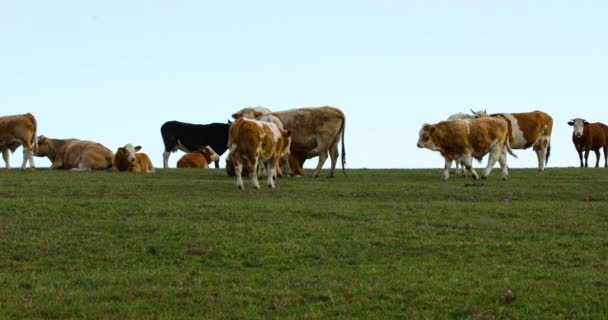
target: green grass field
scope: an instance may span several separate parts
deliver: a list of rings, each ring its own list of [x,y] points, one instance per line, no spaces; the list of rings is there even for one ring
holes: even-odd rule
[[[500,319],[608,319],[608,169],[554,169],[540,174],[531,169],[513,169],[508,182],[500,181],[497,169],[482,186],[466,187],[462,177],[441,182],[441,170],[348,170],[348,177],[338,174],[336,179],[280,178],[277,190],[253,190],[247,178],[245,192],[236,190],[236,179],[227,177],[224,170],[163,170],[147,175],[108,172],[0,171],[0,319],[133,319]]]

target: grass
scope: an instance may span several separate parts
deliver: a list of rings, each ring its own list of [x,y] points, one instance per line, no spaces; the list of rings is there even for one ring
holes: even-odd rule
[[[541,174],[529,169],[513,169],[509,181],[500,181],[498,169],[479,187],[467,187],[460,177],[441,182],[441,170],[348,170],[348,177],[279,179],[277,190],[253,190],[247,178],[245,192],[236,190],[236,179],[227,177],[223,170],[163,170],[147,175],[108,172],[0,171],[0,319],[186,319],[608,319],[608,171],[604,169],[549,169]]]

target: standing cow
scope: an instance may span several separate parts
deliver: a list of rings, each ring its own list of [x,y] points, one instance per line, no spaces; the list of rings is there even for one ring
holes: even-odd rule
[[[235,171],[237,178],[237,187],[242,190],[244,189],[242,177],[242,170],[245,165],[248,169],[252,180],[252,184],[255,189],[260,189],[257,177],[257,172],[258,160],[265,164],[268,178],[268,188],[275,188],[275,177],[274,173],[279,164],[279,159],[289,153],[291,137],[291,132],[279,128],[277,125],[271,122],[266,122],[242,118],[230,125],[229,136],[230,153],[229,157],[235,164]]]
[[[543,172],[549,158],[551,146],[550,145],[553,122],[552,117],[541,111],[534,111],[525,113],[502,113],[488,115],[491,117],[500,117],[507,120],[509,128],[509,142],[512,149],[527,149],[531,147],[536,152],[538,160],[538,170]],[[485,111],[475,112],[471,110],[477,117],[484,117],[488,116]]]
[[[482,179],[488,176],[497,160],[499,161],[502,171],[501,177],[504,181],[508,178],[507,151],[514,156],[509,145],[508,136],[508,126],[505,120],[494,118],[481,118],[468,121],[444,121],[433,125],[427,124],[423,125],[419,133],[418,147],[440,152],[445,160],[444,180],[448,179],[452,161],[460,161],[472,175],[473,179],[478,180],[478,175],[472,167],[472,157],[480,160],[489,153],[488,163],[482,175]]]
[[[168,163],[170,154],[179,150],[187,153],[196,151],[209,145],[220,157],[227,149],[228,137],[228,133],[230,122],[226,124],[222,123],[214,123],[203,125],[186,123],[175,121],[170,121],[165,123],[161,127],[161,133],[165,148],[163,155],[164,164],[164,168],[168,168]],[[214,160],[215,168],[219,168],[219,160]]]
[[[595,168],[599,167],[600,157],[600,149],[603,149],[605,161],[605,167],[608,167],[608,160],[607,156],[608,150],[608,126],[602,123],[597,122],[593,123],[590,123],[583,119],[577,118],[568,122],[568,125],[573,126],[573,131],[572,140],[579,155],[580,163],[580,167],[583,167],[583,149],[585,152],[585,158],[584,167],[588,167],[588,159],[590,151],[593,150],[596,155],[596,163]]]
[[[23,161],[21,167],[22,171],[26,168],[27,162],[29,159],[30,168],[35,168],[33,157],[34,152],[37,147],[37,122],[35,118],[32,114],[28,113],[27,114],[6,116],[0,117],[0,147],[7,169],[10,169],[9,155],[9,151],[14,152],[21,144],[23,147]]]
[[[476,116],[464,113],[457,113],[450,115],[447,119],[447,121],[468,121],[474,119],[475,117]],[[459,162],[461,161],[455,161],[455,173],[456,177],[461,175],[465,177],[467,176],[467,172],[465,170],[464,165]]]
[[[326,107],[293,109],[284,111],[275,112],[271,113],[280,120],[285,129],[292,133],[291,151],[295,154],[304,154],[307,159],[318,156],[319,160],[318,164],[312,176],[317,178],[329,154],[331,158],[331,166],[330,177],[334,177],[336,164],[339,156],[339,144],[342,140],[342,150],[341,159],[343,172],[345,173],[345,146],[344,142],[345,126],[345,116],[343,112],[337,108],[325,106]],[[243,116],[244,109],[232,115],[236,119]]]

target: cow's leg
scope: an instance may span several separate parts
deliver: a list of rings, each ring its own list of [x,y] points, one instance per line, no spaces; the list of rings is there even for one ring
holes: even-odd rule
[[[590,149],[585,149],[585,155],[584,153],[585,162],[585,166],[587,169],[588,165],[588,159],[590,151]]]
[[[329,177],[333,178],[335,175],[335,170],[337,162],[339,156],[339,152],[338,143],[336,143],[332,145],[329,150],[331,162],[331,169]]]
[[[270,189],[274,189],[275,188],[274,175],[274,165],[272,164],[275,162],[271,159],[266,162],[266,172],[268,173],[267,184]]]
[[[605,160],[605,166],[603,167],[607,168],[608,166],[608,156],[607,158],[608,152],[608,145],[607,145],[603,147],[603,151]]]
[[[248,161],[248,167],[250,174],[253,188],[258,190],[260,189],[257,172],[258,160],[258,156],[257,156],[249,158]]]
[[[10,157],[9,159],[10,153],[8,148],[2,150],[2,154],[5,164],[6,169],[10,169]]]
[[[594,150],[596,157],[596,163],[595,168],[598,168],[599,167],[600,157],[600,152],[599,148],[595,150]]]
[[[21,170],[25,170],[26,168],[27,162],[30,161],[30,167],[33,168],[34,168],[33,163],[33,151],[31,147],[26,147],[26,145],[23,145],[23,159],[21,167]]]
[[[214,164],[216,169],[219,168],[219,160],[215,160],[217,161],[214,161]]]
[[[235,174],[237,178],[237,188],[241,190],[244,190],[244,186],[242,176],[243,162],[241,161],[237,161],[236,158],[235,156],[233,159]]]
[[[538,169],[539,171],[543,171],[544,170],[544,166],[545,150],[542,146],[542,140],[535,145],[534,150],[537,156],[538,162]]]
[[[459,176],[461,175],[460,164],[460,163],[457,159],[455,162],[455,176]]]
[[[470,154],[464,154],[461,159],[464,166],[470,173],[472,177],[474,180],[478,180],[479,178],[478,174],[476,172],[472,166],[472,155]]]
[[[166,169],[170,166],[168,164],[169,158],[171,153],[166,151],[163,154],[163,165],[164,169]]]
[[[507,180],[508,178],[508,173],[507,154],[507,150],[505,146],[500,154],[499,158],[499,162],[501,169],[501,179],[503,180]]]
[[[504,148],[497,144],[497,145],[493,146],[490,151],[488,157],[488,162],[486,167],[483,172],[482,177],[484,179],[488,177],[494,166],[499,159],[502,152],[503,152]]]
[[[447,158],[445,158],[445,162],[443,176],[443,180],[445,181],[449,179],[450,172],[453,160],[451,160]],[[458,163],[458,160],[456,160],[456,163]]]
[[[580,167],[582,168],[584,167],[583,156],[582,149],[578,147],[577,146],[577,150],[579,157],[580,163]]]

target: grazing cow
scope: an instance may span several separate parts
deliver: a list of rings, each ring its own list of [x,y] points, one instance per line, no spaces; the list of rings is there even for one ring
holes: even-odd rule
[[[132,144],[128,144],[123,147],[118,148],[116,154],[114,155],[112,168],[116,171],[124,171],[140,173],[141,172],[146,173],[155,172],[152,162],[146,153],[137,153],[137,151],[141,150],[141,146],[136,146],[135,148]]]
[[[235,171],[237,178],[237,187],[242,190],[244,189],[242,178],[242,170],[244,166],[248,168],[252,180],[252,184],[255,189],[260,189],[257,177],[257,171],[258,161],[260,160],[265,164],[268,175],[268,185],[270,189],[275,187],[274,176],[275,168],[278,167],[280,158],[289,153],[291,138],[291,132],[279,128],[273,123],[241,118],[230,126],[229,135],[230,154],[229,157],[235,164]]]
[[[46,157],[52,162],[51,169],[80,170],[97,170],[108,169],[112,167],[113,155],[112,151],[101,144],[89,141],[74,139],[51,139],[41,135],[38,139],[38,147],[34,155],[40,157]]]
[[[29,160],[30,168],[35,168],[33,157],[33,153],[37,147],[37,122],[35,118],[32,114],[28,113],[27,114],[6,116],[0,117],[0,147],[7,169],[10,169],[9,155],[9,151],[14,152],[19,146],[23,145],[23,160],[21,168],[23,171],[26,167],[28,159]]]
[[[213,161],[218,161],[220,157],[209,145],[205,147],[200,149],[186,154],[179,159],[177,163],[177,168],[208,168],[210,163]]]
[[[185,123],[176,121],[169,121],[161,126],[161,133],[165,148],[163,155],[164,164],[164,168],[168,168],[168,164],[170,153],[180,150],[187,153],[196,151],[206,146],[210,146],[220,157],[227,149],[228,133],[230,122],[226,124],[222,123],[213,123],[205,125]],[[219,159],[214,161],[216,168],[219,168]]]
[[[577,118],[568,122],[568,125],[573,126],[573,132],[572,139],[575,147],[579,155],[580,163],[580,167],[583,167],[583,149],[585,152],[585,160],[584,167],[588,167],[588,159],[590,150],[594,151],[596,155],[596,163],[595,168],[599,167],[600,155],[600,149],[603,149],[605,161],[605,167],[608,167],[608,160],[607,156],[608,150],[608,126],[602,123],[597,122],[595,123],[590,123],[583,119]]]
[[[337,108],[325,107],[295,109],[271,113],[280,120],[286,130],[290,131],[292,134],[291,152],[295,154],[305,154],[307,159],[318,156],[319,160],[318,164],[312,176],[317,178],[329,154],[331,158],[331,166],[330,177],[334,177],[336,164],[339,154],[339,150],[338,145],[342,139],[342,168],[345,175],[345,147],[344,143],[345,123],[345,116],[343,112]],[[247,108],[234,114],[233,116],[244,116],[244,112]]]
[[[497,160],[499,160],[502,171],[501,179],[506,180],[508,176],[507,151],[514,156],[509,145],[508,136],[508,126],[505,120],[494,118],[481,118],[467,121],[444,121],[433,125],[427,124],[423,125],[419,133],[418,147],[441,152],[445,160],[444,180],[449,179],[449,171],[454,160],[462,162],[474,179],[478,180],[478,175],[472,167],[472,157],[480,160],[489,153],[488,163],[482,175],[482,179],[488,176]]]
[[[534,111],[525,113],[502,113],[489,115],[491,117],[501,117],[507,120],[509,127],[509,142],[512,149],[526,149],[532,147],[537,154],[538,162],[538,170],[543,172],[549,158],[551,146],[550,145],[553,122],[552,117],[541,111]],[[471,110],[477,117],[484,117],[488,115],[485,112],[475,112]]]

